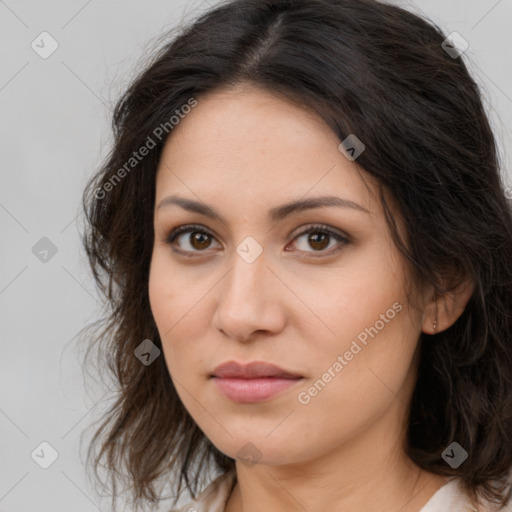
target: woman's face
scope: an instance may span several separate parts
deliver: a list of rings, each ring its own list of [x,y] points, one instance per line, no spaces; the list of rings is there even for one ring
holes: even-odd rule
[[[215,447],[233,458],[273,465],[310,461],[374,431],[374,444],[366,441],[367,450],[377,449],[389,435],[398,435],[414,383],[414,356],[421,327],[421,312],[409,306],[404,286],[404,264],[392,242],[370,177],[340,151],[338,139],[318,117],[264,91],[238,88],[200,96],[197,104],[175,127],[165,145],[157,175],[154,221],[155,237],[149,280],[150,301],[170,375],[184,406]],[[271,389],[282,389],[270,396],[261,395],[262,385],[254,384],[255,394],[237,391],[231,398],[217,385],[221,379],[210,377],[216,367],[226,361],[271,363],[301,377],[295,380],[267,380]],[[313,208],[281,208],[291,203],[316,200],[329,196],[337,198],[338,204]],[[218,214],[219,218],[164,201],[171,196],[196,203]],[[188,224],[197,225],[168,242],[172,230]],[[229,388],[233,380],[222,381]],[[355,134],[364,142],[365,134]]]

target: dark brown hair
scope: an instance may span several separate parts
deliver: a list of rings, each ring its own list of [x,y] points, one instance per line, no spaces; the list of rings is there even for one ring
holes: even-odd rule
[[[134,350],[146,338],[162,349],[148,299],[148,278],[152,251],[155,176],[165,139],[156,137],[154,132],[193,99],[200,102],[202,93],[241,83],[248,83],[314,110],[342,141],[353,133],[367,146],[356,162],[379,183],[381,200],[394,241],[414,273],[415,284],[432,284],[440,295],[467,277],[474,283],[474,291],[464,312],[450,328],[433,336],[421,333],[418,377],[410,409],[406,453],[417,465],[435,474],[459,476],[468,492],[504,503],[512,457],[512,215],[500,173],[497,149],[478,88],[461,57],[453,58],[441,47],[446,36],[438,26],[398,7],[370,0],[236,0],[221,3],[186,26],[153,56],[116,105],[113,117],[114,145],[103,167],[90,180],[82,197],[87,227],[82,239],[93,274],[109,312],[97,333],[88,336],[90,353],[94,346],[100,365],[107,368],[118,393],[89,445],[88,460],[99,479],[98,467],[105,467],[115,501],[119,482],[129,485],[134,507],[155,503],[161,498],[157,485],[161,477],[177,474],[177,494],[184,482],[194,496],[202,470],[210,463],[223,472],[234,467],[234,460],[216,449],[185,410],[173,386],[163,356],[147,367],[134,356]],[[454,470],[440,456],[454,440],[468,452],[468,459]],[[400,238],[384,192],[395,200],[406,225],[407,244]],[[150,136],[155,144],[147,155],[129,169],[125,166]]]

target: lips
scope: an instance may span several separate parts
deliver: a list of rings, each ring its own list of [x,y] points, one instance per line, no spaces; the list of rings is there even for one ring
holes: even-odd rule
[[[303,377],[297,373],[291,372],[269,363],[257,361],[242,365],[234,361],[230,361],[217,366],[210,376],[219,391],[234,402],[248,404],[266,401],[296,386]]]
[[[260,361],[256,361],[243,365],[234,361],[230,361],[221,364],[214,369],[210,377],[227,378],[252,379],[265,378],[298,379],[302,377],[301,375],[284,369],[270,363]]]

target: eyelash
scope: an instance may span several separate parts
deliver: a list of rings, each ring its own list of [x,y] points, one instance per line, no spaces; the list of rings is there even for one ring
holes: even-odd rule
[[[323,256],[304,256],[308,258],[315,258],[334,255],[341,251],[344,246],[348,245],[352,242],[348,237],[340,235],[340,234],[330,229],[329,226],[322,224],[313,224],[307,226],[300,232],[296,234],[292,241],[305,234],[314,234],[321,233],[329,236],[342,243],[340,247],[334,251],[311,251],[315,253],[321,253]],[[186,225],[180,226],[171,231],[166,238],[165,242],[170,245],[173,245],[178,236],[185,233],[200,233],[210,237],[214,237],[211,233],[203,228],[201,225],[193,224]],[[191,252],[201,253],[206,251],[184,251],[180,249],[176,249],[176,252],[188,255]],[[188,256],[192,258],[196,256]]]

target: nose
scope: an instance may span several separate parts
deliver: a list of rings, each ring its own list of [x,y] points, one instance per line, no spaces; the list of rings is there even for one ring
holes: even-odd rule
[[[250,264],[235,252],[233,259],[233,266],[218,286],[219,297],[213,320],[213,326],[226,336],[244,342],[250,341],[259,335],[268,336],[276,334],[282,330],[286,322],[285,308],[279,298],[283,297],[284,286],[267,264],[264,252]]]

